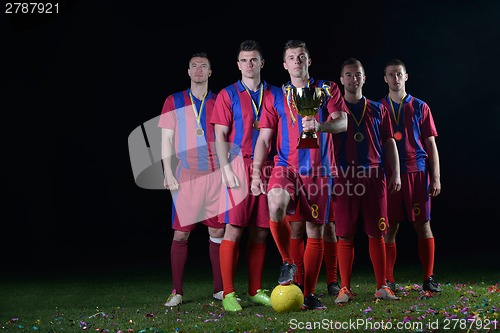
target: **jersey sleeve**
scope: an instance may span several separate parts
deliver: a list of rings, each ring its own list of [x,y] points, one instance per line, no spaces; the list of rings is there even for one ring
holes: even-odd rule
[[[233,119],[232,104],[231,99],[227,91],[223,89],[217,96],[214,107],[214,111],[211,117],[210,122],[215,125],[219,124],[224,126],[231,127]]]
[[[422,112],[422,116],[420,124],[421,130],[421,134],[423,139],[433,136],[437,137],[438,135],[433,118],[431,111],[428,105],[426,103],[423,105]]]
[[[262,106],[261,112],[262,112],[259,123],[259,128],[269,128],[276,129],[278,122],[278,116],[276,110],[276,103],[284,103],[280,96],[273,98],[266,98]]]
[[[175,129],[176,121],[176,116],[175,109],[174,100],[173,96],[169,96],[165,101],[162,110],[159,120],[158,127],[168,129],[174,130]]]
[[[393,129],[389,111],[387,109],[383,104],[379,104],[380,114],[381,119],[380,128],[380,133],[382,142],[385,143],[388,139],[393,137]]]
[[[327,103],[327,107],[328,111],[330,114],[337,111],[340,111],[348,113],[348,110],[346,106],[340,90],[338,86],[335,82],[330,82],[330,97]]]

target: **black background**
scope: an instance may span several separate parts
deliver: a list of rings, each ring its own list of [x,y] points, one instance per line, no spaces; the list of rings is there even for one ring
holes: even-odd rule
[[[433,200],[432,222],[438,260],[472,255],[494,259],[498,257],[499,218],[498,125],[500,118],[498,95],[500,20],[500,3],[492,0],[467,4],[453,1],[383,2],[339,4],[328,2],[281,3],[274,9],[262,2],[226,4],[208,3],[180,3],[175,6],[150,2],[103,1],[98,3],[83,1],[61,1],[61,13],[54,15],[7,15],[2,12],[1,131],[2,158],[1,167],[1,248],[2,270],[26,269],[47,270],[101,266],[119,267],[148,263],[167,266],[172,232],[170,225],[170,194],[163,190],[146,190],[135,185],[129,157],[128,136],[137,127],[160,114],[164,100],[171,93],[188,88],[187,64],[191,53],[206,51],[212,59],[211,89],[216,92],[240,78],[236,63],[236,52],[241,41],[254,38],[263,45],[266,62],[262,75],[269,82],[279,86],[289,78],[282,65],[282,48],[287,39],[303,39],[308,45],[312,57],[311,75],[316,78],[332,80],[340,84],[339,67],[343,60],[351,56],[363,61],[367,76],[363,94],[376,101],[387,93],[387,86],[383,80],[383,66],[388,59],[399,58],[406,63],[409,76],[407,92],[426,101],[431,107],[439,134],[437,141],[441,160],[442,195]],[[416,235],[406,223],[401,229],[398,260],[414,260],[416,255]],[[201,249],[191,251],[193,258],[207,258],[205,229],[199,228],[192,236]]]

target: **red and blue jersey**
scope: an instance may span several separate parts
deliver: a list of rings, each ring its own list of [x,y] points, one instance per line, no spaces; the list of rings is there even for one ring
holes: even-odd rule
[[[345,101],[347,107],[349,111],[348,120],[348,127],[346,132],[339,133],[334,136],[336,162],[338,168],[347,170],[353,167],[367,169],[375,167],[384,167],[384,152],[383,148],[385,143],[388,138],[392,137],[392,126],[389,112],[381,103],[370,100],[363,96],[363,97],[358,103],[354,104]]]
[[[317,133],[318,137],[319,149],[296,149],[298,140],[302,131],[302,117],[296,113],[295,108],[289,106],[290,96],[287,96],[288,87],[293,87],[289,81],[285,86],[284,92],[272,99],[268,99],[264,105],[260,125],[261,128],[270,128],[277,129],[277,154],[275,157],[275,165],[293,168],[298,174],[308,176],[335,176],[337,170],[334,155],[334,144],[331,133],[323,132]],[[315,80],[311,78],[309,88],[326,87],[329,91],[329,96],[326,102],[321,105],[315,117],[318,122],[326,122],[332,113],[338,111],[347,112],[345,104],[337,84],[331,81]]]
[[[230,152],[232,156],[241,156],[245,158],[253,159],[254,148],[260,131],[256,129],[254,125],[255,121],[260,122],[263,110],[263,106],[267,101],[276,99],[276,96],[282,95],[282,91],[280,88],[262,81],[262,97],[259,92],[252,92],[246,89],[240,80],[228,86],[219,92],[214,111],[211,118],[211,122],[215,125],[217,124],[229,127],[229,131],[227,141],[231,143]],[[271,160],[274,155],[274,146],[268,156]]]
[[[174,141],[176,157],[180,160],[180,167],[196,171],[213,171],[218,168],[218,162],[215,147],[215,132],[214,127],[210,122],[210,117],[214,109],[217,94],[208,91],[203,101],[198,99],[192,95],[189,89],[184,91],[175,93],[167,97],[163,107],[158,126],[162,128],[173,130],[175,131]],[[194,103],[194,109],[191,99]]]
[[[433,136],[437,137],[438,135],[432,115],[429,106],[423,101],[408,94],[402,100],[401,105],[390,100],[389,94],[380,101],[389,111],[391,115],[391,120],[400,160],[400,167],[401,173],[407,173],[427,170],[427,154],[425,150],[424,140],[429,137]]]

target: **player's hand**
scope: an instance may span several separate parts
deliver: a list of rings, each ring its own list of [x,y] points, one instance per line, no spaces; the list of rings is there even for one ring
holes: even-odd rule
[[[264,185],[260,177],[252,177],[251,184],[250,188],[251,188],[252,195],[257,196],[262,195],[260,194],[265,194],[265,190]]]
[[[315,118],[313,117],[303,117],[302,120],[303,131],[318,131],[319,125],[319,124]]]
[[[431,179],[431,180],[428,193],[430,197],[435,197],[440,194],[441,190],[441,186],[440,179],[438,178],[436,179]]]
[[[390,193],[395,193],[401,190],[401,180],[399,175],[395,175],[393,174],[390,178],[388,184],[388,188],[390,191]]]
[[[225,165],[222,169],[222,181],[224,185],[228,188],[236,188],[240,186],[238,178],[234,172],[232,170],[229,164]]]
[[[164,187],[169,190],[177,190],[179,189],[179,185],[177,179],[171,174],[167,175],[165,175],[164,180]]]

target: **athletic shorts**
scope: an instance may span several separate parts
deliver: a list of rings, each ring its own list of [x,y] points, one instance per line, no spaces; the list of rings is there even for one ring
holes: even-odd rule
[[[294,222],[305,221],[304,217],[301,215],[300,208],[300,204],[297,204],[296,207],[295,213],[291,215],[288,215],[287,218],[289,222]],[[333,204],[333,197],[330,201],[330,207],[328,219],[328,222],[335,222],[335,216]]]
[[[252,170],[252,160],[238,157],[231,162],[232,169],[238,178],[240,186],[236,188],[229,189],[223,186],[221,191],[219,223],[243,227],[252,226],[256,226],[264,228],[269,228],[269,212],[267,200],[267,195],[253,196],[250,190]],[[271,174],[272,166],[272,162],[267,162],[263,164],[262,181],[266,185]]]
[[[387,210],[386,180],[385,175],[382,169],[371,169],[371,172],[365,177],[347,177],[339,176],[335,178],[335,184],[333,191],[336,231],[337,236],[348,238],[355,236],[359,222],[362,226],[362,229],[367,235],[378,238],[386,234],[388,225]]]
[[[431,204],[431,199],[428,194],[429,182],[430,182],[428,173],[424,171],[401,174],[401,190],[395,193],[389,193],[387,200],[389,221],[401,222],[402,221],[425,222],[430,220]]]
[[[289,193],[291,199],[287,208],[286,214],[290,216],[295,214],[297,209],[297,205],[299,205],[299,213],[301,218],[306,221],[324,224],[328,219],[330,209],[331,191],[332,178],[324,176],[316,176],[312,177],[299,175],[294,169],[281,166],[274,166],[271,177],[269,181],[269,190],[277,188],[283,189]]]
[[[189,232],[195,229],[197,223],[201,222],[209,227],[218,228],[224,228],[224,224],[218,223],[220,188],[221,190],[221,174],[219,168],[215,171],[192,171],[188,169],[182,168],[177,173],[177,180],[179,184],[179,190],[171,191],[173,200],[172,219],[172,228],[175,230]]]

